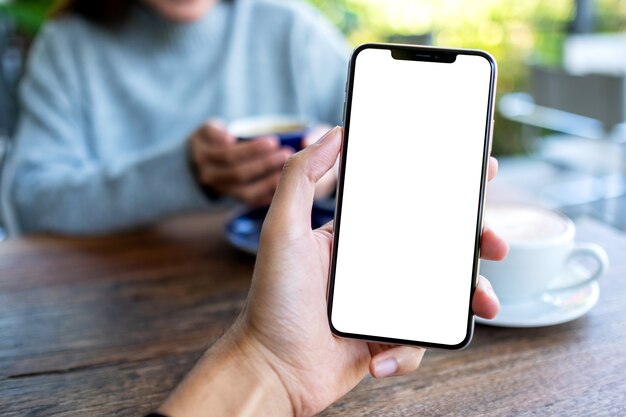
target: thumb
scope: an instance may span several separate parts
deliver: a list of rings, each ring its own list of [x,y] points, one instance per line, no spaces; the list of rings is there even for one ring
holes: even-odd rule
[[[317,181],[334,166],[341,148],[342,128],[338,126],[332,129],[316,142],[289,158],[285,166],[265,222],[271,224],[273,228],[289,229],[291,231],[302,231],[311,229],[311,210]]]

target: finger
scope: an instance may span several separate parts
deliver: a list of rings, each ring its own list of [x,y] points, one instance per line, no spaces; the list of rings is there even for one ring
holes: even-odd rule
[[[335,127],[314,144],[295,154],[287,161],[266,221],[268,225],[274,224],[286,227],[295,232],[310,228],[312,206],[316,182],[335,164],[341,147],[342,129],[339,127]]]
[[[481,238],[481,243],[480,252],[481,258],[495,261],[504,259],[507,255],[509,250],[507,242],[501,238],[492,230],[488,226],[484,226]]]
[[[192,135],[190,140],[192,152],[192,158],[195,164],[199,165],[213,160],[212,155],[216,147],[219,149],[227,148],[236,143],[236,138],[227,132],[221,121],[209,121],[196,130]]]
[[[250,184],[240,186],[233,188],[230,194],[242,201],[248,206],[255,207],[265,206],[269,205],[280,179],[280,171]]]
[[[332,234],[334,229],[334,220],[331,220],[317,229],[320,230],[320,231]]]
[[[482,276],[479,276],[478,283],[473,295],[472,306],[473,313],[478,316],[488,319],[492,319],[498,314],[500,307],[500,303],[489,281]]]
[[[499,164],[497,159],[493,157],[489,157],[488,170],[488,180],[490,181],[494,179],[497,174]]]
[[[215,166],[209,166],[201,173],[203,182],[207,184],[219,184],[222,186],[247,184],[271,174],[280,171],[287,160],[293,152],[291,149],[280,149],[267,155],[261,156],[252,161],[241,163],[233,167]]]
[[[373,377],[380,378],[403,375],[414,371],[419,367],[425,351],[423,348],[419,348],[406,346],[396,346],[386,350],[383,350],[373,356],[370,362],[370,372]]]
[[[214,146],[208,145],[207,154],[207,159],[213,162],[224,165],[232,165],[243,162],[253,160],[261,156],[266,155],[278,149],[280,144],[277,138],[273,137],[266,137],[258,139],[238,142],[232,146]]]
[[[328,242],[330,241],[327,239],[332,239],[332,238],[334,227],[334,223],[335,222],[331,221],[318,228],[314,231],[317,235],[323,236],[325,240],[323,241]]]
[[[197,134],[202,142],[209,144],[218,144],[222,145],[233,144],[237,141],[235,137],[227,131],[225,126],[222,121],[216,120],[210,120],[204,124],[197,130]]]

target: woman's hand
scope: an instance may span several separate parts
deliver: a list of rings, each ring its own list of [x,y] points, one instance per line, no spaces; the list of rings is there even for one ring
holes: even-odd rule
[[[191,159],[199,183],[220,195],[233,197],[252,207],[269,205],[278,183],[282,167],[288,158],[294,152],[289,148],[281,148],[279,140],[275,137],[269,136],[239,143],[234,136],[228,133],[222,123],[215,121],[210,121],[203,125],[192,134],[189,140],[189,146]]]
[[[264,225],[251,288],[245,309],[228,332],[207,354],[163,406],[162,411],[176,415],[195,415],[195,411],[216,409],[224,415],[248,412],[252,415],[285,415],[310,416],[323,410],[354,387],[369,372],[377,378],[406,374],[418,368],[424,353],[423,349],[404,346],[395,346],[337,338],[331,334],[327,320],[326,296],[332,236],[332,224],[316,230],[311,230],[311,209],[317,181],[335,164],[341,145],[341,128],[335,128],[314,144],[290,158],[287,163]],[[474,313],[489,319],[497,314],[499,304],[488,281],[481,277],[473,298],[472,306]],[[492,232],[486,229],[483,233],[481,253],[484,258],[497,260],[505,256],[508,246]],[[498,164],[492,159],[489,176],[494,177]]]

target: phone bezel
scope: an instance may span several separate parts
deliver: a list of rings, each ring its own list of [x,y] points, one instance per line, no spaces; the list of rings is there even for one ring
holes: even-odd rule
[[[474,326],[474,317],[471,307],[473,297],[477,282],[480,248],[480,243],[483,220],[483,209],[486,190],[488,162],[490,154],[497,70],[496,61],[489,53],[479,50],[444,48],[395,44],[375,43],[368,43],[361,45],[354,49],[350,59],[345,93],[344,112],[344,133],[339,168],[334,223],[334,230],[327,298],[327,313],[329,325],[332,333],[337,336],[346,338],[357,339],[379,343],[409,345],[450,350],[456,350],[464,348],[471,342]],[[404,57],[408,53],[413,53],[416,61],[437,61],[436,55],[448,57],[453,54],[455,61],[457,55],[471,55],[483,57],[490,65],[490,73],[489,92],[485,125],[485,137],[483,147],[483,155],[475,238],[472,277],[470,284],[467,329],[465,337],[460,343],[453,345],[442,344],[425,341],[409,340],[343,332],[336,329],[332,322],[332,313],[338,241],[340,233],[343,192],[343,179],[345,171],[348,148],[350,121],[356,59],[359,53],[367,49],[376,49],[389,50],[392,55],[396,51]],[[448,63],[447,58],[440,61],[444,64]]]

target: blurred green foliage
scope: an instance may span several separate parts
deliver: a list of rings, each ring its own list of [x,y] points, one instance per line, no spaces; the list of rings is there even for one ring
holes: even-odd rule
[[[527,88],[527,63],[531,61],[553,66],[561,65],[562,47],[569,25],[575,13],[575,4],[574,0],[399,0],[307,0],[322,11],[346,36],[353,45],[364,42],[384,41],[395,35],[414,35],[431,34],[434,45],[484,49],[494,55],[499,64],[498,94],[514,91],[521,91]],[[12,1],[0,0],[0,13],[13,19],[25,34],[35,34],[45,18],[54,0],[28,0]],[[594,0],[596,10],[596,26],[598,31],[605,32],[623,31],[626,25],[626,0]],[[522,150],[519,126],[497,118],[495,131],[494,154],[518,153]]]
[[[419,35],[430,33],[434,44],[439,46],[483,49],[491,53],[498,61],[498,95],[509,92],[526,90],[528,81],[528,62],[535,62],[550,66],[561,65],[563,43],[567,35],[569,25],[575,14],[575,0],[525,0],[521,1],[503,0],[309,0],[327,15],[346,35],[352,44],[375,41],[384,41],[395,35]],[[595,0],[597,30],[604,32],[623,31],[626,25],[626,0]],[[493,152],[497,155],[519,153],[523,150],[520,126],[504,120],[496,115]]]
[[[23,32],[28,35],[33,35],[37,32],[41,25],[45,20],[54,1],[50,0],[31,0],[9,1],[4,1],[0,0],[0,16],[11,19],[19,28]]]

